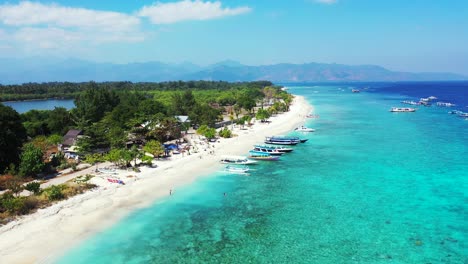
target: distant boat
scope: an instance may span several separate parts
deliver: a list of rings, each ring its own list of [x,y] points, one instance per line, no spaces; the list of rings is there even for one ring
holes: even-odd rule
[[[352,89],[352,92],[355,93],[360,93],[360,90],[358,89]]]
[[[438,99],[438,98],[434,96],[430,96],[426,99],[433,100]]]
[[[428,102],[430,101],[419,101],[418,103],[421,105],[428,107],[432,105]]]
[[[404,100],[406,101],[402,101],[400,102],[404,104],[415,105],[420,105],[423,103],[419,102],[412,101]]]
[[[276,156],[280,156],[284,154],[284,152],[281,152],[273,148],[259,146],[255,146],[253,150],[258,152],[265,153]]]
[[[225,171],[227,172],[234,173],[246,173],[250,171],[250,168],[246,167],[247,166],[240,167],[229,165],[225,167]]]
[[[295,127],[295,131],[302,132],[314,132],[315,130],[316,129],[305,127],[306,126],[301,126],[296,128]]]
[[[406,108],[392,107],[390,110],[390,112],[414,112],[417,110],[414,108]]]
[[[437,102],[436,105],[442,107],[451,107],[456,106],[455,104],[447,102]]]
[[[258,160],[271,161],[275,161],[279,159],[281,157],[277,156],[273,156],[267,153],[260,152],[251,150],[250,152],[249,150],[249,158]]]
[[[257,163],[258,162],[254,160],[250,160],[246,157],[242,156],[223,156],[220,162],[225,164],[229,164],[246,165],[252,165]]]
[[[293,148],[284,147],[280,146],[276,146],[262,145],[255,145],[257,148],[257,146],[259,147],[275,149],[280,152],[286,153],[294,151],[293,150]]]

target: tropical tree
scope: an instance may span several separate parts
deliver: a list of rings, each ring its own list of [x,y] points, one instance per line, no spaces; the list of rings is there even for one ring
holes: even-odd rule
[[[61,136],[57,134],[53,134],[47,137],[47,142],[51,145],[57,145],[61,143],[63,139],[62,136]]]
[[[144,151],[149,153],[156,157],[156,158],[163,154],[164,154],[164,148],[162,144],[159,141],[155,140],[150,140],[144,145],[143,149]]]
[[[5,169],[11,164],[18,164],[20,151],[23,143],[26,139],[26,131],[22,123],[21,124],[20,116],[13,108],[5,106],[0,103],[0,173],[4,172]]]
[[[47,126],[50,132],[62,135],[65,134],[73,123],[69,112],[66,108],[62,107],[55,107],[54,110],[53,110],[49,112],[47,120],[46,119]]]
[[[256,114],[256,119],[259,120],[264,121],[270,117],[270,113],[267,110],[263,109],[258,109],[257,113]]]
[[[41,172],[45,164],[43,160],[43,154],[42,150],[38,147],[35,146],[31,143],[29,143],[24,146],[23,151],[21,155],[21,159],[19,169],[19,174],[22,176],[34,176]]]

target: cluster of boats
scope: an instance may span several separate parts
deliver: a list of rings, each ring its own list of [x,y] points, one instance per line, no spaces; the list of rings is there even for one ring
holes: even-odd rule
[[[466,119],[468,118],[468,113],[461,111],[457,110],[453,110],[449,112],[449,114],[453,114]]]
[[[275,161],[279,160],[281,155],[288,153],[293,151],[293,148],[284,146],[285,145],[290,145],[290,146],[306,142],[308,139],[301,139],[297,137],[283,136],[273,136],[265,138],[265,143],[269,144],[271,145],[255,145],[252,150],[250,150],[247,157],[243,156],[223,156],[220,163],[227,164],[224,171],[231,173],[248,173],[251,169],[247,166],[256,164],[258,160],[263,161]]]
[[[420,100],[418,101],[406,100],[400,102],[403,104],[414,105],[418,105],[431,106],[431,102],[439,98],[434,96],[430,96],[426,98],[420,98]],[[418,109],[415,108],[405,107],[392,107],[389,112],[414,112]],[[468,113],[457,110],[453,110],[448,112],[449,114],[453,114],[468,120]],[[439,107],[453,107],[457,105],[453,103],[439,101],[434,104]]]
[[[407,100],[401,101],[402,104],[415,105],[431,106],[431,103],[432,101],[437,99],[437,97],[433,96],[429,96],[431,97],[424,98],[420,98],[420,100],[418,101]],[[436,105],[442,107],[451,107],[456,106],[455,104],[448,102],[436,102]]]

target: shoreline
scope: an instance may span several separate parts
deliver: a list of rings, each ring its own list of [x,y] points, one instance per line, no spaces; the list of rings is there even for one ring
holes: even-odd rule
[[[223,166],[219,162],[221,155],[245,155],[254,144],[262,142],[265,136],[286,133],[305,122],[306,117],[314,108],[302,96],[295,96],[290,111],[270,118],[271,123],[264,123],[256,122],[254,126],[245,130],[234,129],[235,138],[222,139],[218,142],[203,145],[197,144],[200,151],[188,156],[175,155],[169,160],[156,160],[157,168],[142,168],[140,173],[125,171],[120,171],[118,175],[127,185],[121,185],[107,182],[106,178],[112,177],[104,175],[94,177],[91,182],[97,184],[98,188],[70,198],[26,216],[0,227],[0,253],[5,263],[48,263],[54,261],[87,238],[111,226],[134,211],[161,201],[165,197],[169,196],[170,192],[187,185],[218,170]],[[208,153],[214,150],[214,154]]]

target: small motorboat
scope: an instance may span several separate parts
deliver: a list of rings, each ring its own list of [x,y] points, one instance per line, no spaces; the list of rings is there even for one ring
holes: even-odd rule
[[[268,161],[275,161],[279,159],[281,157],[279,156],[273,156],[267,153],[266,153],[255,151],[251,150],[253,151],[249,151],[249,158],[252,159]]]
[[[254,160],[250,160],[246,157],[242,156],[223,156],[220,162],[226,164],[246,165],[248,165],[256,164],[258,162]]]
[[[436,105],[442,107],[451,107],[456,106],[455,104],[447,102],[437,102]]]
[[[259,146],[255,145],[253,150],[258,152],[265,153],[276,156],[279,156],[284,154],[284,152],[281,152],[274,148],[268,147]]]
[[[295,131],[300,132],[314,132],[315,130],[316,129],[305,127],[307,126],[301,126],[296,128],[295,127]]]
[[[392,107],[390,110],[390,112],[414,112],[417,110],[414,108],[406,108]]]
[[[247,166],[240,167],[229,165],[225,167],[225,171],[227,172],[234,173],[246,173],[250,171],[250,168],[246,167]]]
[[[280,152],[286,153],[294,151],[293,150],[293,148],[284,147],[280,146],[263,145],[255,145],[255,147],[266,148],[274,149]]]

